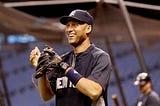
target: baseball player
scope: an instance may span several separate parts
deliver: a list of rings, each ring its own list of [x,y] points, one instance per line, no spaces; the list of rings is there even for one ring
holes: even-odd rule
[[[93,18],[90,13],[84,10],[76,9],[71,12],[68,16],[64,16],[60,18],[60,22],[64,25],[66,25],[65,33],[69,43],[74,49],[70,51],[61,56],[59,56],[53,51],[51,47],[46,47],[42,53],[37,47],[31,51],[30,56],[30,61],[32,65],[36,67],[36,74],[33,76],[38,79],[38,87],[42,100],[46,101],[50,99],[54,96],[56,97],[56,106],[108,106],[107,99],[107,90],[109,83],[112,67],[110,57],[107,53],[94,45],[90,40],[91,33],[93,28]]]
[[[160,98],[158,94],[152,89],[152,84],[151,79],[148,73],[143,72],[138,74],[134,83],[134,85],[140,86],[139,87],[139,89],[141,93],[140,97],[138,98],[137,105],[135,106],[160,106]]]

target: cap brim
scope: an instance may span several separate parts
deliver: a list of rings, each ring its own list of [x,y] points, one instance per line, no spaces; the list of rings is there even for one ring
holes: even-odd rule
[[[65,25],[66,25],[68,21],[73,20],[79,21],[80,22],[84,22],[79,19],[75,17],[65,16],[64,16],[60,18],[60,22]]]
[[[135,81],[134,84],[134,85],[138,86],[136,85],[139,85],[139,81]]]

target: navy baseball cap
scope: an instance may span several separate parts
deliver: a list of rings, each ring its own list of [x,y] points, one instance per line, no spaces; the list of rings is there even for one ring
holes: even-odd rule
[[[134,80],[134,85],[143,85],[148,82],[152,80],[151,79],[148,73],[144,72],[140,73],[137,75],[135,82]]]
[[[90,25],[94,24],[93,23],[93,18],[90,14],[90,13],[85,10],[75,9],[77,10],[73,10],[69,15],[70,16],[63,16],[60,18],[60,22],[65,25],[66,25],[68,21],[73,20],[71,19],[78,21],[89,24]]]

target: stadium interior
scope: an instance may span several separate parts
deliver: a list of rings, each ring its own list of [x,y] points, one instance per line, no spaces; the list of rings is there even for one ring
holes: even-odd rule
[[[55,106],[54,98],[47,102],[43,102],[40,97],[38,90],[34,86],[32,82],[32,76],[35,70],[31,65],[29,61],[29,56],[32,49],[37,45],[42,50],[46,44],[51,45],[60,55],[71,49],[66,40],[64,32],[65,27],[59,23],[59,18],[60,16],[69,14],[71,10],[78,8],[87,10],[94,16],[94,24],[91,39],[93,43],[109,53],[111,53],[115,71],[112,74],[108,94],[109,92],[108,98],[109,106],[115,106],[115,105],[111,97],[116,94],[121,106],[135,106],[136,100],[140,93],[137,87],[132,85],[138,72],[147,71],[151,76],[154,89],[160,95],[160,56],[160,2],[157,0],[152,0],[152,2],[147,2],[143,0],[140,2],[133,0],[124,1],[131,24],[134,34],[133,34],[136,39],[133,38],[131,31],[126,22],[126,18],[124,14],[124,10],[120,7],[121,4],[115,0],[101,0],[98,2],[95,0],[43,0],[0,0],[0,80],[0,105],[9,106]],[[144,70],[140,61],[142,58],[146,70]],[[138,48],[135,43],[138,42]],[[138,56],[142,53],[142,57]]]

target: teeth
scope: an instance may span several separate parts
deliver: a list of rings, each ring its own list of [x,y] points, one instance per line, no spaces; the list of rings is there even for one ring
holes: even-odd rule
[[[74,36],[74,34],[69,34],[69,36]]]

